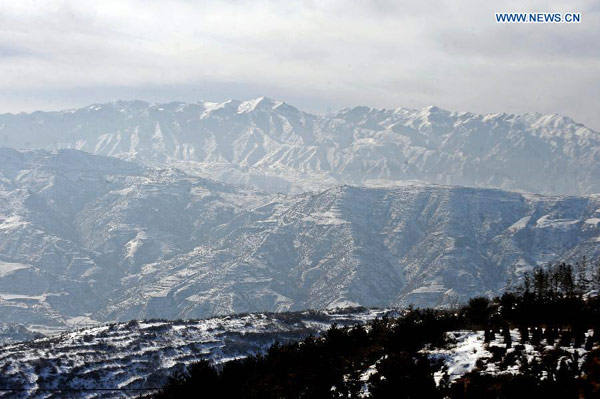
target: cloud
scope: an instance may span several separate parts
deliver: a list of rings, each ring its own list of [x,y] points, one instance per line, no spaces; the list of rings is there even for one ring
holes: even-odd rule
[[[600,117],[594,106],[600,99],[597,75],[600,59],[596,38],[600,36],[600,9],[589,2],[527,1],[484,2],[477,0],[404,2],[387,0],[361,1],[228,1],[106,0],[99,2],[24,0],[0,4],[0,106],[6,111],[79,105],[121,98],[139,98],[156,101],[240,98],[269,95],[314,111],[359,104],[383,107],[439,105],[445,108],[483,112],[517,112],[536,111],[567,114],[593,127],[600,128]],[[494,23],[494,13],[502,11],[581,11],[583,22],[577,25],[501,25]]]

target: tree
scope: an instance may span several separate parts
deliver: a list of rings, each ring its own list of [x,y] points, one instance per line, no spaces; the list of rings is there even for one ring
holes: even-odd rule
[[[485,297],[481,296],[479,297],[471,298],[469,301],[468,306],[466,310],[466,316],[471,320],[473,324],[481,326],[487,325],[488,321],[491,311],[490,304],[490,300]]]
[[[541,301],[547,298],[548,282],[548,273],[541,267],[537,265],[533,272],[533,287],[536,300]]]
[[[596,262],[593,269],[590,283],[591,289],[596,290],[600,290],[600,259],[596,261]]]
[[[576,262],[577,272],[577,288],[580,294],[586,294],[589,290],[589,281],[587,275],[588,264],[586,256],[583,256],[581,262]]]

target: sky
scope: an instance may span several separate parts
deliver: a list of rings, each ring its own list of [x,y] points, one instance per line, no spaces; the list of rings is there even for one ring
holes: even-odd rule
[[[0,0],[0,113],[72,108],[116,100],[138,99],[155,102],[245,99],[266,96],[314,113],[332,112],[342,107],[361,105],[383,108],[438,106],[445,109],[483,113],[507,112],[512,113],[535,112],[564,114],[600,132],[600,1],[477,0],[410,0],[246,1],[136,0],[68,1]],[[581,24],[496,24],[494,12],[581,12]]]

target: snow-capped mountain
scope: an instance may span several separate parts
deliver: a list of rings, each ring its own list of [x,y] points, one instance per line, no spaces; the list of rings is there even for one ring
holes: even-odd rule
[[[450,112],[434,107],[415,110],[401,108],[388,110],[357,107],[326,115],[316,115],[301,111],[290,105],[265,98],[246,101],[152,104],[139,101],[101,104],[75,110],[12,115],[0,115],[0,145],[18,148],[74,148],[97,154],[161,165],[169,164],[184,168],[191,173],[235,184],[245,184],[270,192],[295,193],[343,184],[370,185],[378,181],[417,180],[433,183],[480,187],[491,187],[540,193],[580,195],[600,192],[600,134],[564,116],[533,114],[514,115],[502,114],[481,115],[465,112]]]
[[[0,149],[0,308],[4,322],[20,323],[37,330],[62,329],[105,321],[145,318],[194,318],[238,312],[297,310],[355,305],[384,307],[391,305],[448,305],[475,295],[496,293],[504,287],[506,280],[540,263],[586,255],[592,258],[600,252],[600,196],[551,197],[503,191],[412,183],[392,188],[339,187],[291,196],[262,194],[169,169],[156,169],[121,160],[73,150],[19,152],[11,149]]]

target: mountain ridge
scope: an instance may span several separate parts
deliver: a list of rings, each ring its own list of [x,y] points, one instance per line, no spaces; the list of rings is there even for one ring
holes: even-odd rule
[[[109,157],[88,154],[79,150],[27,151],[0,149],[0,305],[6,321],[44,332],[106,321],[146,318],[194,318],[242,312],[279,311],[352,306],[448,306],[478,295],[493,295],[503,288],[507,278],[515,279],[534,266],[556,260],[600,256],[600,196],[542,196],[492,189],[406,183],[395,187],[373,188],[348,185],[294,195],[266,194],[191,175],[175,169],[159,169]]]
[[[139,101],[98,104],[75,110],[0,115],[0,145],[16,148],[73,148],[156,166],[174,166],[195,174],[272,193],[298,193],[342,184],[369,185],[371,180],[384,180],[391,183],[407,180],[476,187],[489,187],[547,194],[576,195],[600,192],[600,134],[569,118],[558,115],[528,114],[481,114],[448,111],[432,106],[417,110],[405,108],[385,109],[362,107],[347,108],[328,114],[310,114],[283,102],[262,97],[254,100],[240,101],[153,104]]]

